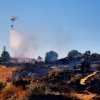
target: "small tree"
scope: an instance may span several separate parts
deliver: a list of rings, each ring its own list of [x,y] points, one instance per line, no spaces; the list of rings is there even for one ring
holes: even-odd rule
[[[42,60],[42,57],[40,56],[39,55],[37,59]]]
[[[68,56],[67,54],[68,57],[72,56],[76,56],[79,52],[76,50],[70,50],[72,51],[68,52]]]
[[[75,63],[73,68],[76,69],[77,69],[77,65]]]
[[[100,65],[97,65],[96,70],[99,71],[100,71]]]
[[[97,53],[93,53],[92,52],[91,57],[95,57],[94,58],[99,56],[99,54]]]
[[[2,62],[2,58],[0,56],[0,62]]]
[[[85,54],[90,55],[91,53],[91,51],[85,51]]]
[[[0,92],[5,86],[6,88],[6,83],[0,82]]]
[[[42,57],[38,56],[37,61],[39,62],[43,61]]]
[[[1,55],[2,61],[4,62],[8,62],[11,58],[9,52],[5,51],[3,51]]]
[[[83,61],[81,64],[81,69],[82,71],[87,70],[87,72],[90,68],[90,62],[88,61]]]
[[[57,60],[58,56],[58,54],[57,53],[53,51],[49,51],[48,53],[47,51],[45,58],[45,62],[49,63],[53,61]]]
[[[18,80],[14,80],[12,81],[12,85],[17,86],[15,87],[23,86],[21,87],[25,90],[26,89],[26,85],[29,85],[31,81],[30,79],[24,79],[20,77]]]

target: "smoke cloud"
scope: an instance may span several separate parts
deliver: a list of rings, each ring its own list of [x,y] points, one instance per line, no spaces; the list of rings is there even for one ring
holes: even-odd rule
[[[18,50],[22,42],[22,34],[21,34],[15,30],[11,28],[10,33],[10,45],[13,50],[16,51]]]
[[[14,56],[24,56],[33,57],[34,54],[38,48],[37,43],[36,45],[36,40],[35,36],[30,36],[26,34],[24,34],[16,30],[11,28],[10,33],[10,45],[11,47],[14,52]]]

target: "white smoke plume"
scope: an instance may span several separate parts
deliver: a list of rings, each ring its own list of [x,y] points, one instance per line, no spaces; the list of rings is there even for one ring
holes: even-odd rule
[[[18,50],[22,42],[22,34],[21,34],[15,30],[11,28],[10,33],[10,45],[13,50],[16,51]]]
[[[10,34],[10,45],[12,49],[14,52],[14,56],[24,56],[33,57],[34,54],[38,48],[37,43],[36,45],[36,40],[34,36],[30,36],[22,33],[14,29],[11,29]]]

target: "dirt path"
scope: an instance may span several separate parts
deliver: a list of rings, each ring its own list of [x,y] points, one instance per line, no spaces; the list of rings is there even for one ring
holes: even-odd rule
[[[90,77],[96,74],[98,71],[96,71],[91,74],[81,79],[80,82],[81,85],[85,85],[85,81]]]
[[[76,96],[81,100],[93,100],[91,99],[97,95],[89,92],[86,93],[88,94],[82,94],[76,93],[76,95],[74,96]]]

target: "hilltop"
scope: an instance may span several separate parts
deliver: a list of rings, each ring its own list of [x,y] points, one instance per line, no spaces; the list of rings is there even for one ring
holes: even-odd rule
[[[3,97],[7,100],[14,100],[12,99],[19,100],[43,100],[48,100],[57,98],[57,100],[81,100],[98,100],[95,98],[99,98],[100,91],[99,86],[100,88],[99,82],[100,84],[100,75],[99,71],[100,70],[96,71],[96,67],[98,66],[100,57],[96,55],[86,55],[84,54],[80,56],[82,57],[67,57],[50,62],[36,61],[36,60],[33,62],[11,62],[5,63],[5,67],[2,67],[1,65],[0,72],[0,80],[2,85],[1,86],[1,92],[0,96],[2,100]]]

